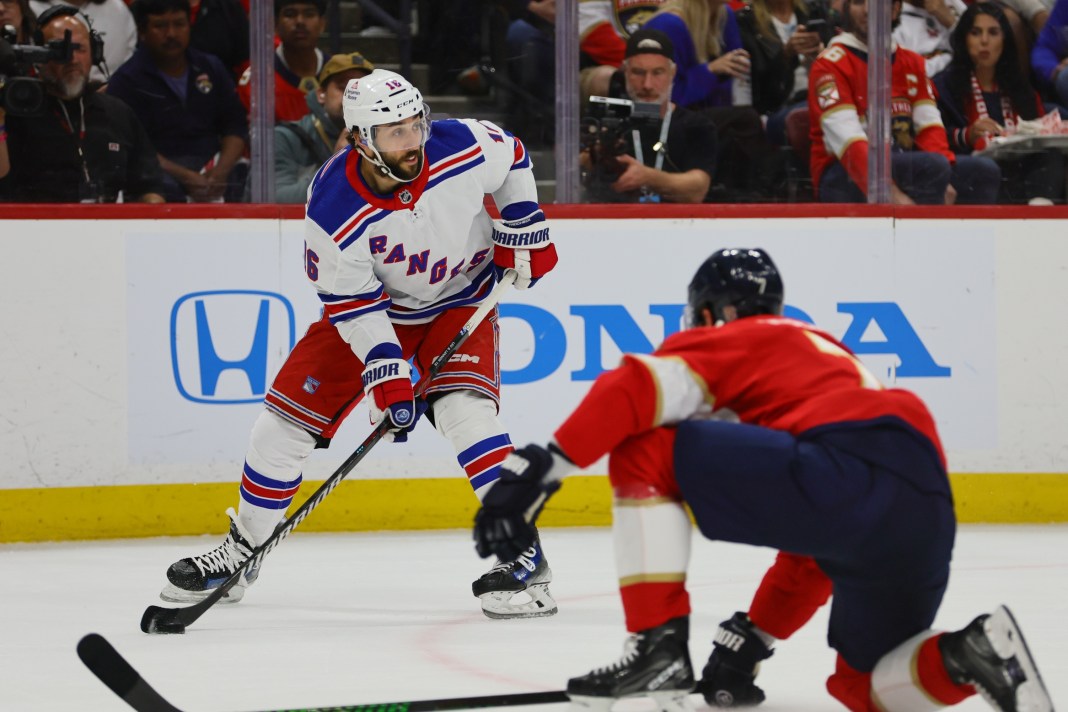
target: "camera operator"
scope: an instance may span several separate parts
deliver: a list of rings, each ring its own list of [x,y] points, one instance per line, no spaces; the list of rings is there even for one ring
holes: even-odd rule
[[[23,202],[162,202],[160,169],[155,150],[133,112],[118,99],[90,89],[88,81],[92,60],[89,26],[76,9],[51,11],[40,25],[39,38],[48,47],[66,46],[66,59],[53,59],[36,67],[45,92],[41,111],[13,111],[8,95],[6,131],[0,130],[0,200]]]
[[[639,29],[628,38],[622,70],[626,94],[635,103],[633,113],[611,125],[604,121],[590,120],[581,139],[580,159],[588,198],[596,202],[650,202],[699,203],[704,200],[709,189],[715,164],[716,142],[714,126],[705,116],[677,106],[669,100],[675,75],[674,48],[667,35],[657,30]],[[651,120],[640,120],[647,107],[652,109]],[[593,98],[591,108],[599,101],[604,104],[605,98]]]

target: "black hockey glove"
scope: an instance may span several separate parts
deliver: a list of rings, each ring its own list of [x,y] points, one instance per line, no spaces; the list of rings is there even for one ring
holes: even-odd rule
[[[474,532],[476,551],[481,557],[495,555],[502,561],[514,560],[530,546],[536,535],[534,524],[547,499],[560,488],[560,480],[576,467],[553,443],[547,448],[531,444],[513,452],[503,462],[500,469],[501,475],[484,499],[475,519]]]
[[[765,700],[765,692],[754,683],[760,662],[770,657],[773,653],[757,635],[752,623],[745,613],[737,612],[731,619],[721,622],[716,631],[713,651],[705,667],[696,691],[700,692],[710,706],[723,708],[756,706]]]

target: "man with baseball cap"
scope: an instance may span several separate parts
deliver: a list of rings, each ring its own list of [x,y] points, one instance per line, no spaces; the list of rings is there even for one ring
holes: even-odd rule
[[[676,106],[670,99],[676,70],[673,45],[666,33],[650,29],[638,29],[628,39],[621,71],[626,97],[635,103],[635,113],[659,113],[659,122],[631,122],[631,127],[639,132],[640,141],[634,142],[632,132],[627,130],[621,147],[619,142],[596,141],[584,149],[582,159],[584,167],[599,165],[614,169],[615,179],[607,186],[611,192],[596,189],[596,171],[591,172],[592,183],[587,185],[592,198],[606,202],[654,202],[695,203],[703,202],[710,186],[715,165],[716,143],[715,126],[701,114]]]
[[[319,86],[306,93],[306,102],[310,112],[298,121],[279,123],[275,128],[276,201],[280,203],[304,203],[307,198],[307,190],[317,170],[334,153],[348,144],[342,134],[345,122],[342,113],[342,97],[349,81],[366,76],[375,69],[374,65],[359,53],[335,55],[324,64],[317,77]]]

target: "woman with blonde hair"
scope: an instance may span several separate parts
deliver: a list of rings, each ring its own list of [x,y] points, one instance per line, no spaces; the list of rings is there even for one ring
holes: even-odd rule
[[[734,13],[724,0],[669,0],[645,23],[644,27],[661,31],[669,36],[675,47],[677,71],[672,97],[676,104],[689,108],[701,107],[730,106],[732,102],[732,80],[747,78],[749,70],[749,54],[743,47],[738,24]]]

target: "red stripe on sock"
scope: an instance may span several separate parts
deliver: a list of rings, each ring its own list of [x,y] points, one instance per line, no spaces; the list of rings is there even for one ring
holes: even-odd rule
[[[661,625],[674,618],[688,615],[691,611],[689,597],[685,587],[685,581],[674,582],[638,583],[621,587],[620,590],[625,614],[627,630],[631,632],[637,632]]]
[[[944,705],[954,705],[975,694],[977,690],[971,685],[958,685],[952,682],[946,670],[938,644],[942,633],[925,641],[921,646],[917,656],[916,668],[918,680],[922,688],[928,695]]]

